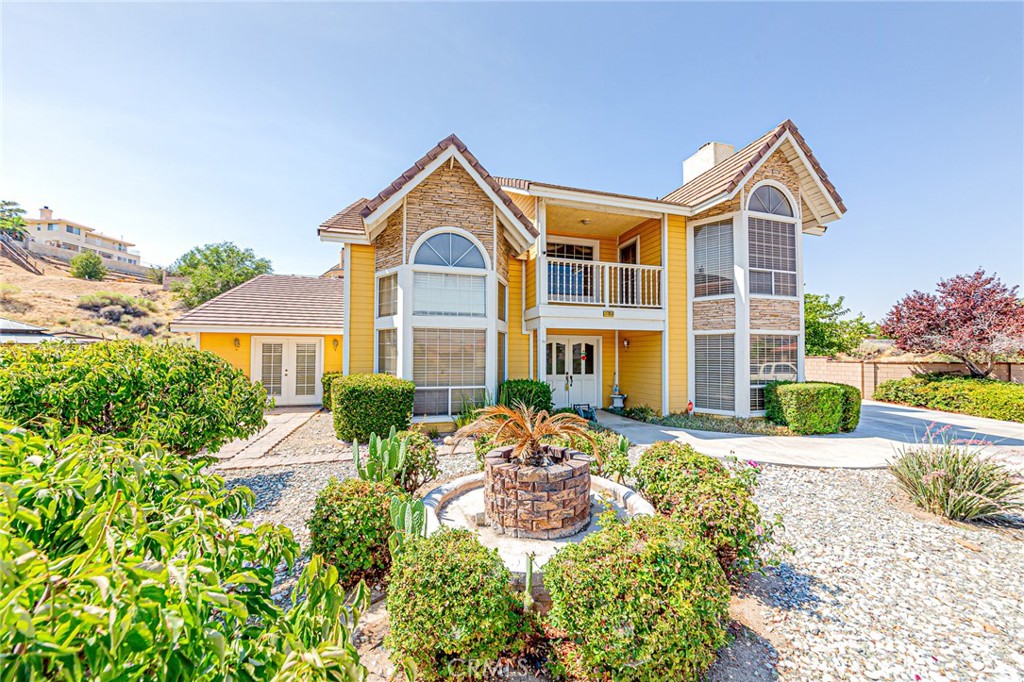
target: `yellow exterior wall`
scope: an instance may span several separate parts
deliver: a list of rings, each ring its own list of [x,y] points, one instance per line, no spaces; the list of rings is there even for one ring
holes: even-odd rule
[[[374,369],[374,342],[375,254],[373,245],[346,245],[351,251],[351,271],[344,274],[350,279],[350,300],[345,312],[349,322],[350,344],[349,351],[350,373],[372,373]]]
[[[522,300],[523,282],[523,262],[514,259],[510,261],[508,283],[508,328],[507,343],[508,351],[507,372],[508,378],[529,378],[529,358],[530,336],[522,334],[524,313]]]
[[[526,308],[529,309],[537,305],[536,252],[536,246],[532,246],[527,253],[526,278],[525,284],[526,290]]]
[[[199,350],[210,351],[222,358],[234,367],[242,370],[247,377],[251,378],[251,360],[252,336],[276,336],[272,334],[260,334],[218,333],[204,332],[199,334]],[[323,372],[341,371],[343,359],[343,338],[341,334],[330,336],[286,334],[275,335],[290,338],[324,338],[323,365]],[[234,342],[235,338],[239,339],[239,347],[235,349]],[[333,347],[336,339],[338,348]]]
[[[670,412],[684,412],[688,401],[688,343],[687,312],[688,308],[686,223],[684,217],[669,215],[667,219],[667,242],[668,314],[669,408]]]
[[[661,219],[651,219],[623,233],[619,238],[619,244],[625,243],[639,236],[639,249],[638,260],[639,264],[660,266],[662,262],[661,253]],[[615,256],[617,261],[617,247]]]
[[[548,230],[548,242],[558,242],[560,237],[575,239],[583,239],[597,241],[599,244],[598,260],[604,262],[618,262],[617,238],[615,236],[609,237],[600,237],[586,234],[582,232],[559,232]]]
[[[627,406],[647,405],[661,412],[662,406],[662,333],[647,331],[619,331],[620,346],[619,350],[620,390],[628,396]],[[622,348],[622,343],[627,338],[630,343],[628,351]]]

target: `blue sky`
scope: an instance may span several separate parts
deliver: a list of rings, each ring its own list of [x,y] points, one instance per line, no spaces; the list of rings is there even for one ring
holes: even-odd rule
[[[663,195],[679,185],[681,161],[706,140],[742,146],[786,118],[794,119],[842,195],[850,212],[823,237],[804,239],[807,291],[846,295],[849,305],[877,319],[898,296],[915,288],[930,289],[939,278],[982,266],[1016,285],[1024,278],[1024,12],[1020,3],[562,5],[2,4],[2,136],[0,194],[34,211],[47,203],[57,214],[137,242],[147,260],[166,265],[193,245],[229,239],[271,258],[277,272],[319,274],[337,258],[337,247],[317,242],[315,226],[351,200],[376,193],[441,138],[455,131],[492,173],[650,196]]]

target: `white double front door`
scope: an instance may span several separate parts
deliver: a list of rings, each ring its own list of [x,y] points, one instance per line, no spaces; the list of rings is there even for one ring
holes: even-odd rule
[[[596,408],[600,407],[599,376],[600,363],[597,356],[600,348],[599,339],[595,337],[549,337],[546,344],[546,381],[553,389],[553,402],[555,407],[570,407],[580,404],[588,404]]]
[[[322,399],[323,338],[253,337],[252,362],[252,380],[261,382],[278,406],[319,404]]]

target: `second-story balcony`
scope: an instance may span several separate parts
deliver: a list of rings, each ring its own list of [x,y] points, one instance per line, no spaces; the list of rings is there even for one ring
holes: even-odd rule
[[[663,304],[661,288],[661,266],[628,264],[607,262],[547,258],[547,303],[628,308],[661,308]]]

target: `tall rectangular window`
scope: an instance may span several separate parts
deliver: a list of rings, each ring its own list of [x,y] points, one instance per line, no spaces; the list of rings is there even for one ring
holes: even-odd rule
[[[698,335],[694,336],[695,360],[695,408],[700,409],[735,411],[735,360],[734,337],[731,333],[719,335]]]
[[[694,228],[694,296],[698,297],[734,294],[734,274],[733,233],[732,220],[703,225]]]
[[[748,239],[750,278],[750,293],[786,296],[797,296],[796,265],[796,225],[791,223],[751,217],[748,220]]]
[[[390,275],[378,278],[378,317],[389,317],[397,314],[397,274]]]
[[[503,332],[497,332],[497,368],[496,387],[505,381],[506,367],[506,351],[507,335]]]
[[[382,329],[377,331],[377,357],[378,361],[377,370],[380,373],[384,373],[397,375],[397,329]]]
[[[413,329],[413,380],[416,385],[414,415],[445,415],[458,414],[464,407],[482,404],[486,397],[486,331],[482,329],[421,329]]]
[[[498,293],[497,312],[499,321],[507,322],[507,286],[503,283],[499,281],[498,284]]]
[[[414,272],[414,298],[413,315],[456,316],[484,317],[486,313],[486,278],[481,276],[424,272]]]
[[[750,408],[755,411],[764,410],[764,386],[768,381],[783,380],[797,380],[798,376],[797,364],[798,346],[798,337],[794,335],[750,335]]]

